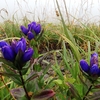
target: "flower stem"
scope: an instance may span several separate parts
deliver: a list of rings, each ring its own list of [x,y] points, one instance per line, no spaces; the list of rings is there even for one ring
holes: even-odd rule
[[[24,79],[23,79],[21,71],[19,69],[19,72],[21,79],[23,87],[24,90],[27,97],[27,100],[30,100],[30,98],[26,89]]]
[[[86,98],[86,97],[91,90],[93,85],[94,84],[91,84],[88,90],[83,98],[83,100],[87,99]]]

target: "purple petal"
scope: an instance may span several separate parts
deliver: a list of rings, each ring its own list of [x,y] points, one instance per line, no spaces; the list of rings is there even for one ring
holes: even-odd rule
[[[16,52],[16,54],[21,50],[24,54],[24,50],[22,41],[19,41],[17,44],[15,52]]]
[[[28,24],[28,30],[31,31],[31,28],[32,24]]]
[[[95,64],[99,65],[98,64],[98,54],[96,52],[92,54],[91,53],[90,64],[91,67]]]
[[[4,46],[2,49],[2,53],[5,59],[8,60],[13,61],[14,59],[14,53],[11,47],[9,46]]]
[[[97,65],[98,64],[94,64],[90,69],[90,74],[93,75],[98,75],[99,73],[99,69]]]
[[[36,22],[34,22],[30,23],[34,26],[36,26]]]
[[[22,58],[24,63],[25,62],[26,62],[30,60],[33,54],[33,50],[34,49],[30,48],[29,49],[24,52],[26,53],[24,53]]]
[[[31,22],[33,23],[28,24],[28,28],[30,31],[34,30],[34,29],[36,26],[36,22]]]
[[[8,42],[2,41],[0,43],[0,48],[2,48],[4,46],[8,46],[10,44],[6,43]]]
[[[23,26],[20,26],[21,31],[22,31],[26,36],[29,30],[25,27]]]
[[[17,42],[16,40],[12,40],[11,45],[13,51],[15,52],[16,48]]]
[[[41,25],[39,23],[34,29],[35,33],[38,35],[40,33],[41,29]]]
[[[28,32],[28,36],[27,34],[29,40],[32,40],[34,38],[34,34],[32,32]]]
[[[22,37],[19,41],[21,41],[23,44],[23,49],[25,52],[26,48],[26,42],[25,38]]]
[[[17,54],[20,49],[23,53],[24,53],[26,49],[26,42],[25,38],[22,37],[17,43],[15,51],[16,53]]]
[[[88,73],[89,71],[89,67],[88,63],[84,60],[81,60],[80,63],[81,68],[84,72]]]

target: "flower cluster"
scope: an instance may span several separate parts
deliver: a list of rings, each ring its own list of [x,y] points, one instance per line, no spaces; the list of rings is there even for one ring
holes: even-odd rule
[[[100,68],[98,66],[98,54],[96,52],[92,54],[91,53],[90,64],[89,66],[88,63],[84,60],[83,59],[80,61],[80,65],[82,70],[83,71],[89,75],[90,76],[95,77],[99,77],[100,75]]]
[[[21,26],[20,28],[21,30],[28,38],[30,40],[34,39],[36,35],[37,36],[41,31],[41,25],[36,23],[37,22],[30,22],[32,23],[28,24],[28,28],[24,27],[26,26]]]
[[[30,60],[33,54],[33,49],[29,47],[28,48],[26,42],[25,38],[22,37],[19,41],[13,40],[12,41],[10,44],[5,41],[1,41],[0,44],[1,52],[4,58],[8,61],[11,61],[14,65],[16,61],[17,65],[19,65],[17,64],[21,65],[22,68],[22,64],[25,63]]]

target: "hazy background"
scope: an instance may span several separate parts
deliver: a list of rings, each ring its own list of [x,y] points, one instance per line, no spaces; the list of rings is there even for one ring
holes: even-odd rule
[[[2,22],[10,19],[11,20],[17,19],[15,20],[19,21],[24,20],[22,19],[26,17],[25,16],[31,21],[35,20],[36,21],[44,21],[48,22],[57,23],[59,21],[60,17],[60,16],[57,16],[57,10],[58,11],[56,3],[56,0],[0,0],[0,22]],[[66,15],[66,11],[64,5],[65,7],[63,0],[58,0],[58,2],[60,6],[63,16],[66,22],[68,22],[68,17],[70,21],[70,22],[79,23],[74,19],[77,18],[79,20],[85,23],[95,23],[99,24],[100,18],[100,0],[65,0],[67,8],[68,16]],[[74,16],[75,18],[73,18]],[[58,14],[59,15],[59,12]]]

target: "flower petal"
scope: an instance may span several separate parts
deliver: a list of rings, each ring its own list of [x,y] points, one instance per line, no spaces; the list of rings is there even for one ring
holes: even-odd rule
[[[27,33],[29,34],[27,35],[29,40],[32,40],[34,37],[34,35],[31,31]]]
[[[26,62],[30,60],[32,56],[34,51],[32,50],[34,49],[30,48],[29,49],[24,52],[26,53],[24,53],[22,58],[23,62]]]
[[[9,46],[4,46],[2,49],[2,53],[5,59],[8,60],[13,61],[14,59],[14,53],[11,47]]]
[[[20,49],[24,54],[24,50],[22,41],[19,41],[16,46],[16,51],[15,49],[16,55],[19,51]]]
[[[24,53],[26,49],[26,42],[25,38],[22,37],[18,42],[17,42],[15,51],[16,53],[17,54],[20,49],[23,53]]]
[[[21,31],[22,31],[26,36],[29,30],[25,27],[23,26],[20,26]]]
[[[99,69],[97,65],[98,64],[94,64],[90,69],[90,74],[93,75],[98,75],[99,73]]]
[[[16,48],[17,42],[16,40],[12,40],[11,45],[13,51],[15,52]]]
[[[91,67],[95,64],[99,65],[98,64],[98,55],[95,51],[95,53],[91,54],[90,63],[90,67]]]
[[[0,48],[2,48],[4,46],[8,46],[10,44],[6,43],[8,42],[2,41],[0,43]]]
[[[26,48],[26,42],[25,38],[22,37],[19,41],[21,41],[23,44],[23,49],[25,52]]]
[[[28,24],[28,29],[32,32],[36,26],[36,22],[31,22],[33,23]]]
[[[84,60],[82,59],[80,62],[81,69],[85,72],[88,73],[89,71],[89,67],[88,63]]]
[[[30,24],[32,23],[28,24],[28,30],[31,31],[31,28],[32,24]]]
[[[32,22],[31,24],[34,31],[34,27],[36,27],[36,22]]]
[[[41,25],[39,23],[34,29],[35,33],[38,35],[40,33],[41,29]]]

